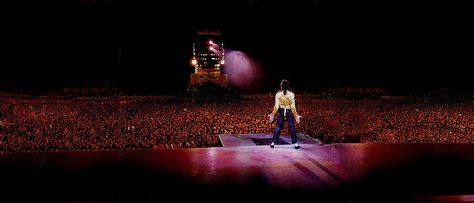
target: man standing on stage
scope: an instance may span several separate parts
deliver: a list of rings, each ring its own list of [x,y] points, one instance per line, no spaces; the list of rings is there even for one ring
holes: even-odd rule
[[[274,148],[275,143],[277,143],[283,126],[283,122],[287,121],[289,126],[289,130],[291,135],[292,140],[292,144],[294,144],[295,149],[299,149],[300,147],[297,142],[296,131],[294,124],[295,119],[299,125],[301,116],[298,115],[296,111],[295,99],[295,95],[290,89],[288,80],[281,80],[280,88],[279,92],[276,93],[275,98],[275,104],[272,113],[268,115],[271,122],[273,122],[275,114],[278,112],[278,118],[277,123],[273,137],[272,142],[270,145],[271,148]]]

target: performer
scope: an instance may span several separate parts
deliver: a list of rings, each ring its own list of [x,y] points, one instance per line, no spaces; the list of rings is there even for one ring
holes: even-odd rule
[[[276,127],[273,136],[272,142],[270,145],[271,148],[274,148],[275,143],[277,143],[283,126],[284,121],[288,122],[289,129],[291,136],[292,140],[292,144],[294,144],[295,149],[299,149],[300,147],[297,142],[296,131],[294,124],[295,120],[299,125],[301,117],[297,114],[295,102],[295,95],[290,89],[289,82],[284,79],[281,82],[279,92],[276,93],[275,100],[275,104],[272,113],[268,115],[270,122],[273,122],[275,114],[278,112],[278,119]]]

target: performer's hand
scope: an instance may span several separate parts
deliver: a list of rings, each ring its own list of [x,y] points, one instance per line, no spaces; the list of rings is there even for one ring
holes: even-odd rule
[[[296,118],[296,122],[298,125],[301,121],[301,117],[303,116],[297,115]]]
[[[271,114],[268,115],[270,122],[273,122],[274,118],[275,117]]]

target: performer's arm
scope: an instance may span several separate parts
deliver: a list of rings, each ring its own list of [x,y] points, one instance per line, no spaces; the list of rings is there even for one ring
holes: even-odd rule
[[[295,118],[299,116],[298,115],[296,109],[295,100],[295,96],[294,94],[289,98],[291,99],[291,103],[290,107],[293,114]]]
[[[277,113],[279,106],[278,94],[276,94],[275,97],[275,104],[273,110],[271,114],[273,116]]]
[[[296,120],[297,121],[295,122],[299,124],[301,120],[301,116],[297,114],[295,100],[295,95],[293,94],[291,98],[292,101],[290,107],[294,116]]]

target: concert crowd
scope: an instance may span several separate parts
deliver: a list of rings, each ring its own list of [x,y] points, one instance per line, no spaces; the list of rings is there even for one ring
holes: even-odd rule
[[[33,97],[10,95],[0,96],[0,152],[61,151],[88,150],[162,149],[202,147],[220,147],[218,134],[241,134],[272,133],[276,124],[269,122],[267,116],[273,108],[274,96],[270,94],[245,96],[243,100],[232,102],[200,102],[178,101],[172,97],[160,96],[59,97],[51,96],[37,96]],[[474,103],[440,103],[408,102],[395,99],[370,99],[356,100],[337,98],[322,98],[315,95],[297,95],[296,105],[298,112],[302,116],[301,123],[296,126],[299,133],[318,139],[325,143],[351,142],[372,143],[474,143]],[[282,133],[288,133],[286,124]]]

